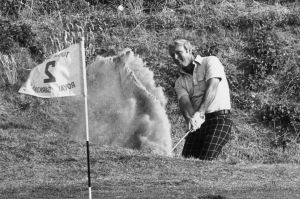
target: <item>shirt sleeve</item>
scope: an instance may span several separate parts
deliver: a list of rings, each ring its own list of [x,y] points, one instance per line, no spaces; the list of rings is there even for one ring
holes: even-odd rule
[[[218,58],[213,56],[211,56],[208,61],[207,64],[205,80],[206,81],[212,78],[220,78],[222,80],[225,76],[224,68],[222,64]]]
[[[189,96],[189,95],[186,88],[184,86],[181,78],[178,78],[175,83],[175,87],[174,87],[177,95],[178,101],[181,97],[185,96]]]

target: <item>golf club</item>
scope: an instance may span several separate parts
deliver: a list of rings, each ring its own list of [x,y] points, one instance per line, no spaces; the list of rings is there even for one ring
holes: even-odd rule
[[[188,130],[185,134],[177,143],[172,149],[171,152],[173,152],[176,147],[181,143],[184,138],[185,140],[185,138],[189,133],[193,131],[193,129],[189,129],[191,130]]]

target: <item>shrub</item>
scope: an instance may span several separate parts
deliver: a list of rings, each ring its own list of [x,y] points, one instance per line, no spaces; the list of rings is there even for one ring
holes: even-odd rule
[[[300,59],[299,55],[300,53],[299,49],[290,49],[288,54],[289,54],[286,65],[283,69],[279,76],[280,84],[279,82],[278,88],[274,91],[279,94],[283,97],[283,98],[291,100],[299,101],[300,97],[299,92],[300,94]]]
[[[44,55],[44,53],[41,45],[37,40],[36,36],[37,36],[33,31],[31,25],[30,25],[26,23],[14,23],[8,19],[4,19],[0,18],[0,27],[2,30],[0,33],[0,53],[7,54],[7,55],[12,54],[18,52],[18,49],[24,47],[24,48],[28,48],[31,54],[31,57],[38,61],[42,59]]]
[[[248,55],[247,65],[249,74],[255,75],[259,78],[263,78],[275,71],[278,67],[283,65],[283,58],[280,54],[280,50],[281,44],[279,39],[273,31],[267,27],[260,27],[255,29],[249,40],[250,45],[248,49],[249,57]]]
[[[10,53],[16,48],[16,44],[14,41],[13,37],[10,33],[10,29],[12,26],[12,22],[9,20],[4,18],[0,18],[0,30],[1,28],[0,37],[0,52],[5,54],[9,54]]]
[[[299,94],[300,92],[300,74],[299,72],[297,73],[291,73],[287,74],[283,81],[282,82],[281,90],[282,90],[281,94],[287,98],[295,98],[296,100],[300,98]]]
[[[253,112],[258,110],[259,103],[258,102],[258,101],[251,93],[247,92],[243,92],[239,91],[239,93],[233,92],[231,94],[232,101],[234,102],[235,108],[242,109],[240,110],[245,110]]]
[[[8,17],[17,18],[19,15],[20,10],[22,10],[25,6],[26,0],[13,0],[15,1],[9,0],[2,0],[1,3],[0,11],[2,12],[4,16]]]
[[[276,102],[278,103],[266,104],[261,109],[259,116],[261,120],[275,131],[273,135],[276,139],[271,143],[275,146],[284,148],[288,142],[294,141],[295,142],[300,142],[300,132],[296,129],[299,129],[300,125],[300,110],[298,104],[292,105],[287,102]]]
[[[210,41],[206,43],[197,48],[197,52],[198,50],[202,56],[217,56],[220,50],[219,44],[216,42],[214,41]]]

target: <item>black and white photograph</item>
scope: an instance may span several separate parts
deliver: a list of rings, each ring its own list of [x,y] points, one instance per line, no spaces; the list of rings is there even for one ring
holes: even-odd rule
[[[0,0],[0,199],[7,199],[300,199],[300,0]]]

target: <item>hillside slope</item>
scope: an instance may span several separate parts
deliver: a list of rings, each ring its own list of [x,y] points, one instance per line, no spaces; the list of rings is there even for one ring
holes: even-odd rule
[[[96,55],[109,56],[125,48],[130,48],[144,60],[149,68],[153,71],[156,84],[162,87],[168,99],[166,110],[172,125],[172,135],[175,142],[183,136],[184,122],[178,109],[176,97],[173,87],[177,74],[177,69],[168,55],[167,46],[170,41],[179,37],[191,40],[200,55],[217,55],[224,64],[230,85],[232,98],[234,127],[231,142],[225,150],[225,158],[230,158],[262,162],[299,162],[300,121],[299,98],[299,67],[300,7],[296,1],[283,1],[278,5],[269,4],[265,1],[214,1],[207,3],[200,1],[170,1],[152,6],[145,1],[143,5],[129,0],[124,2],[124,11],[117,10],[118,1],[102,2],[80,0],[76,4],[72,1],[17,1],[12,2],[5,0],[1,9],[0,25],[3,30],[0,36],[0,64],[1,70],[0,74],[1,104],[3,125],[21,125],[26,126],[41,125],[45,128],[59,126],[58,132],[66,132],[71,114],[62,107],[55,105],[56,100],[42,100],[28,96],[18,95],[17,90],[26,79],[31,68],[42,62],[49,55],[76,42],[84,30],[86,39],[86,59],[89,64],[93,62]],[[11,109],[21,111],[13,113],[24,115],[13,124]],[[35,121],[31,119],[41,117],[45,119]]]
[[[102,145],[91,140],[92,179],[94,192],[98,198],[157,198],[161,196],[165,198],[210,198],[209,194],[225,196],[231,198],[299,198],[300,126],[299,94],[300,70],[299,72],[300,5],[293,1],[283,1],[282,5],[270,5],[263,1],[240,1],[236,0],[204,2],[183,0],[173,1],[146,12],[141,4],[126,4],[123,12],[116,10],[118,4],[102,2],[93,6],[82,0],[75,3],[71,1],[5,1],[0,9],[0,103],[0,198],[86,198],[86,170],[85,141],[71,140],[72,134],[70,123],[76,113],[77,108],[70,108],[64,99],[41,99],[26,95],[22,95],[17,92],[21,85],[26,79],[30,70],[51,54],[76,42],[84,29],[87,44],[86,48],[87,64],[92,63],[97,55],[110,56],[125,48],[130,48],[147,63],[147,67],[153,71],[156,84],[162,87],[168,99],[166,109],[172,128],[172,137],[174,144],[184,135],[185,124],[177,106],[176,96],[173,87],[177,74],[176,68],[168,54],[167,44],[175,38],[182,37],[192,41],[201,55],[218,55],[224,64],[230,85],[232,97],[234,127],[231,141],[224,149],[216,162],[205,162],[179,158],[183,143],[176,150],[173,157],[164,157],[140,151]]]

